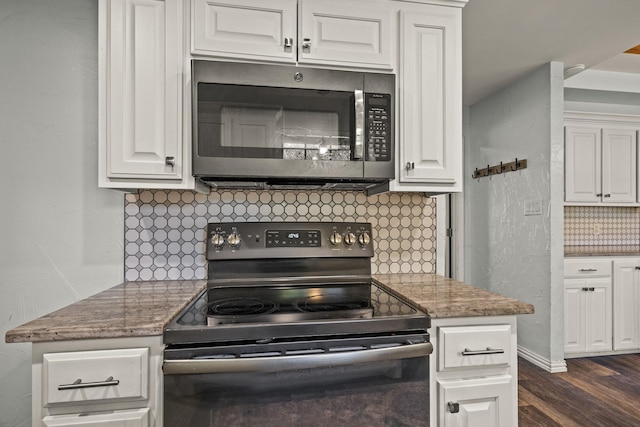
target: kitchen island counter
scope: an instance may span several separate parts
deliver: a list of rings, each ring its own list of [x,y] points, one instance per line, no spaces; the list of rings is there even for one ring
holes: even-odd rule
[[[187,304],[205,288],[206,280],[180,280],[178,281],[126,282],[118,285],[10,330],[6,334],[5,339],[7,343],[59,341],[87,339],[132,337],[162,335],[165,327],[173,317],[179,313]]]
[[[434,319],[443,318],[529,314],[535,313],[533,305],[435,274],[386,274],[382,275],[373,275],[375,279],[391,291],[413,303],[425,311]]]
[[[38,342],[162,335],[165,325],[206,287],[206,280],[182,280],[176,281],[126,282],[10,330],[6,334],[5,339],[7,343],[28,342]],[[433,318],[443,318],[527,314],[535,312],[532,305],[434,274],[388,274],[372,276],[383,286],[400,297],[410,301],[425,311]]]

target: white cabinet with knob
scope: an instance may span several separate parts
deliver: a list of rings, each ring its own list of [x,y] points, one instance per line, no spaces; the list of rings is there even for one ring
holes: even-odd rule
[[[430,369],[431,389],[431,425],[454,427],[474,426],[493,427],[518,425],[517,408],[517,335],[515,315],[494,317],[432,319],[431,340],[436,350],[431,357]]]
[[[385,1],[335,0],[224,0],[220,1],[194,0],[192,12],[192,55],[284,62],[297,62],[301,64],[320,64],[356,67],[377,68],[388,70],[393,68],[392,48],[394,25],[392,10]]]
[[[196,185],[191,173],[190,123],[184,123],[183,107],[188,101],[184,68],[185,61],[184,34],[185,8],[183,0],[100,0],[99,5],[99,187],[131,189],[140,188],[161,188],[194,189]]]
[[[462,133],[461,20],[462,8],[431,5],[414,6],[405,5],[400,12],[398,83],[398,129],[397,156],[398,162],[396,180],[391,182],[391,190],[396,191],[422,191],[432,194],[462,192]]]
[[[614,260],[613,283],[614,288],[613,303],[613,350],[636,350],[640,349],[640,258],[630,257],[631,258],[617,259]]]
[[[606,352],[612,350],[612,301],[614,289],[612,283],[612,270],[613,260],[604,258],[569,258],[564,260],[564,350],[567,357],[583,355],[589,353]]]
[[[56,427],[67,426],[130,426],[141,427],[162,426],[162,336],[129,338],[46,342],[33,343],[32,362],[33,425]]]
[[[636,117],[573,113],[565,113],[565,201],[567,205],[638,205],[638,161],[637,134],[640,127],[640,118]]]

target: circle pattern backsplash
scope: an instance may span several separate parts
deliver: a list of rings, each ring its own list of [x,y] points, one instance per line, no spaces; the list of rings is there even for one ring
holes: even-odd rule
[[[436,200],[419,193],[389,193],[368,197],[364,193],[353,192],[220,191],[203,194],[187,191],[161,190],[146,190],[136,194],[127,194],[125,198],[125,281],[205,279],[207,275],[205,248],[206,225],[210,222],[265,222],[286,221],[309,222],[342,221],[371,222],[373,230],[375,254],[372,260],[372,274],[397,273],[434,273],[436,261]]]

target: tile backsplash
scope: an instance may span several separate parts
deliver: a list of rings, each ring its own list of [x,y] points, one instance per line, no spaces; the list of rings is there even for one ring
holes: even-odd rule
[[[564,238],[565,246],[640,246],[640,208],[632,207],[600,207],[566,206],[564,210]]]
[[[208,195],[187,191],[158,190],[154,191],[145,190],[137,194],[127,194],[125,200],[125,280],[202,279],[207,277],[204,240],[207,222],[346,221],[371,222],[373,229],[375,255],[372,261],[372,273],[434,273],[436,262],[436,200],[419,193],[389,193],[368,197],[358,192],[324,192],[228,191],[212,192]]]

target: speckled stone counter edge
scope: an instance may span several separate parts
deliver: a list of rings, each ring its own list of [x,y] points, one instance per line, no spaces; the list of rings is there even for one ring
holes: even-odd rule
[[[564,246],[564,256],[566,257],[613,256],[640,256],[640,246],[634,245],[629,245],[615,246]]]
[[[6,343],[57,341],[87,339],[162,335],[165,325],[206,287],[206,281],[189,281],[126,282],[17,327],[7,332],[5,337]],[[373,276],[382,286],[399,297],[413,303],[426,312],[433,318],[464,317],[525,314],[534,313],[532,305],[434,274],[419,274],[390,274]]]

